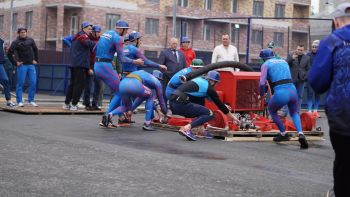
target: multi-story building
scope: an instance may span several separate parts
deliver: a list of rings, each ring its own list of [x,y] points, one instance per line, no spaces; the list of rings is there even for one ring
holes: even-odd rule
[[[238,48],[241,61],[248,59],[251,63],[258,59],[258,51],[270,41],[274,41],[277,46],[277,52],[283,57],[291,50],[295,49],[297,44],[309,45],[309,24],[307,20],[265,19],[253,19],[249,20],[245,18],[250,16],[261,17],[270,17],[307,18],[310,14],[311,0],[176,0],[176,37],[187,36],[192,40],[192,44],[198,55],[210,61],[211,52],[215,46],[221,43],[221,35],[227,33],[231,35],[232,43]],[[167,46],[167,40],[173,36],[173,0],[50,0],[14,0],[12,30],[15,37],[17,27],[26,26],[29,31],[29,35],[35,39],[39,48],[49,50],[63,50],[62,37],[79,31],[80,23],[86,20],[102,26],[103,30],[112,29],[117,19],[123,19],[129,22],[131,29],[140,31],[143,35],[143,47],[145,54],[151,57],[157,57],[162,49]],[[10,6],[11,0],[0,0],[0,31],[5,40],[9,41],[10,28]],[[249,40],[247,29],[250,29],[249,34]],[[249,58],[247,58],[247,52],[249,52]],[[227,17],[238,17],[233,19]]]

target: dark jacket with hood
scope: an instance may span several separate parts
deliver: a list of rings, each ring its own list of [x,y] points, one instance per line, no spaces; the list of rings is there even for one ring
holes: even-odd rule
[[[8,52],[8,58],[9,58],[11,62],[23,62],[24,65],[29,65],[33,64],[33,60],[37,61],[38,63],[38,49],[36,45],[34,40],[32,38],[28,37],[23,38],[17,37],[17,39],[11,43],[11,45]]]
[[[326,112],[328,119],[330,131],[342,135],[350,136],[350,24],[335,31],[330,35],[320,42],[318,51],[314,60],[313,65],[308,75],[308,79],[310,84],[315,91],[315,92],[320,94],[328,90],[328,93],[326,99]]]
[[[71,58],[71,67],[78,67],[88,69],[90,68],[90,54],[91,54],[90,50],[95,46],[95,42],[91,40],[90,39],[88,35],[82,31],[80,31],[74,36],[70,50]]]

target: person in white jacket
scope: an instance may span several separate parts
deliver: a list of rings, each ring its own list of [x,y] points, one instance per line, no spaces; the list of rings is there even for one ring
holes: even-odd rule
[[[223,36],[222,34],[222,44],[215,47],[214,51],[213,51],[211,63],[215,63],[225,61],[235,61],[239,62],[239,57],[238,52],[236,47],[230,44],[230,38],[228,34],[224,34]],[[224,68],[222,69],[219,70],[226,70],[233,71],[233,68]]]

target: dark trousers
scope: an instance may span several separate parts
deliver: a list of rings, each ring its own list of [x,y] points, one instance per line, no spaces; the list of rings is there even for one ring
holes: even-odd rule
[[[168,101],[169,100],[167,100],[165,92],[166,92],[166,88],[171,78],[174,74],[166,73],[165,72],[163,76],[162,85],[163,96],[166,106]]]
[[[65,103],[66,104],[68,105],[71,101],[72,103],[72,105],[77,105],[81,96],[83,90],[85,86],[87,73],[88,70],[84,68],[76,67],[72,68],[70,68],[71,72],[71,77],[70,82],[66,96]]]
[[[335,153],[335,157],[333,169],[334,183],[334,188],[335,196],[338,197],[349,197],[350,195],[350,140],[350,136],[348,136],[340,135],[331,131],[330,132],[330,139]]]
[[[84,91],[84,105],[86,106],[90,106],[90,98],[92,85],[94,85],[93,98],[92,102],[92,106],[98,106],[99,99],[101,90],[101,87],[103,82],[95,77],[90,75],[87,75],[86,80],[86,85]]]
[[[173,114],[179,115],[183,116],[187,118],[196,118],[192,121],[191,126],[193,128],[202,125],[207,122],[214,118],[213,113],[207,108],[201,105],[189,102],[187,103],[183,103],[170,100],[170,107],[172,111]]]

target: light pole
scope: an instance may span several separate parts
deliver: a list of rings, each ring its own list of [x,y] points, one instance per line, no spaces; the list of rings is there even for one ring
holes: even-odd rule
[[[176,35],[176,5],[177,7],[176,2],[178,1],[174,0],[173,1],[173,37],[177,36]]]
[[[10,16],[10,33],[9,42],[12,42],[12,38],[13,28],[13,0],[11,0]]]

